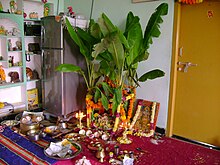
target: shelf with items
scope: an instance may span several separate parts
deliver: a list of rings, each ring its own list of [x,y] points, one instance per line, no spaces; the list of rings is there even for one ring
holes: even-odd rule
[[[40,45],[41,41],[41,22],[40,20],[30,19],[24,19],[24,32],[25,36],[24,37],[24,41],[25,45],[24,46],[25,50],[26,66],[26,78],[27,82],[26,86],[27,96],[28,110],[31,110],[42,107],[41,106],[41,56],[41,49]]]
[[[26,70],[25,71],[26,66],[25,59],[24,42],[24,38],[23,15],[14,14],[10,13],[0,13],[0,33],[1,31],[0,40],[0,55],[1,59],[0,60],[0,102],[6,102],[14,105],[14,109],[13,113],[22,111],[27,109],[27,105],[26,86],[26,78],[25,74]],[[4,9],[7,9],[7,6],[5,4],[9,3],[9,1],[3,1]],[[18,3],[22,6],[22,0],[17,0]],[[8,115],[6,107],[4,115]],[[1,114],[5,110],[0,109]],[[2,82],[1,77],[5,78]]]

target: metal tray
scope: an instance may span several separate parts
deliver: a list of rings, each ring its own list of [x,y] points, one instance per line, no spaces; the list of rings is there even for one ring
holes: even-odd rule
[[[67,140],[71,142],[71,144],[75,146],[75,147],[79,150],[71,155],[69,153],[63,158],[60,157],[56,155],[57,156],[52,156],[48,155],[45,151],[48,147],[44,149],[44,153],[47,157],[52,158],[58,160],[66,160],[71,159],[75,157],[82,152],[82,148],[80,144],[74,141],[69,140]]]

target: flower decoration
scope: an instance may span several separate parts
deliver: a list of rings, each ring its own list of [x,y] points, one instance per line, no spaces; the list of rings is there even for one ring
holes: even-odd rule
[[[42,1],[44,4],[47,3],[47,0],[42,0]]]
[[[67,7],[68,11],[68,14],[66,14],[71,16],[75,14],[75,12],[73,12],[72,6],[68,6],[70,7]]]
[[[192,5],[193,4],[202,3],[204,1],[202,0],[178,0],[178,2]]]

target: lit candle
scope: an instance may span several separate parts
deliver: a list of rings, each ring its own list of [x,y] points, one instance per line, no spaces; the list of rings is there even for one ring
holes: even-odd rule
[[[83,117],[87,116],[82,113],[84,112],[79,111],[79,113],[76,113],[76,118],[79,119],[79,127],[81,130],[82,126],[81,121],[83,118]]]

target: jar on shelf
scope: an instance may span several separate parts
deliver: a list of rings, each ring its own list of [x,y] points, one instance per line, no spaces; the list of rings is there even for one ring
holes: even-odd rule
[[[15,1],[13,0],[11,0],[9,4],[10,4],[10,12],[12,13],[16,13],[17,11],[17,5]]]
[[[36,12],[32,12],[29,14],[29,18],[32,19],[38,19],[38,13]]]

